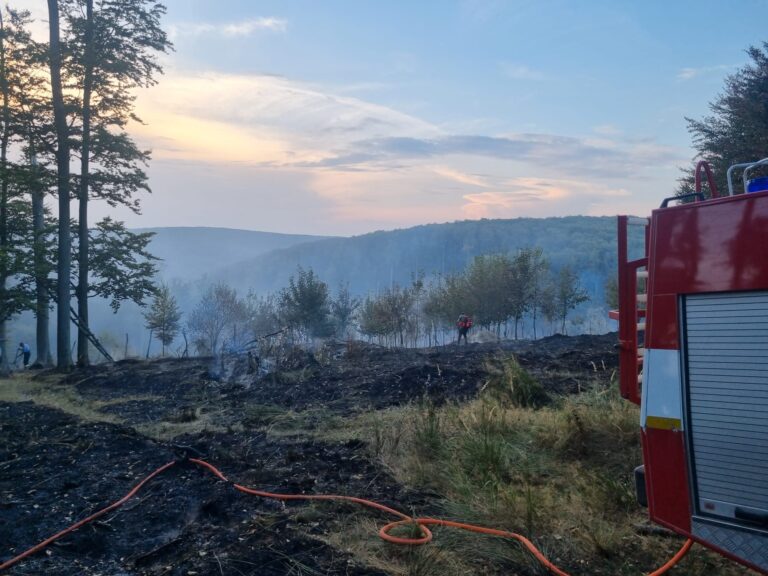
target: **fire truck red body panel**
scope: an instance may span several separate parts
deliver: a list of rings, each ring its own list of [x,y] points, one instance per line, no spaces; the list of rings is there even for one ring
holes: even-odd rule
[[[654,521],[674,530],[689,534],[691,530],[691,513],[684,439],[680,431],[670,431],[650,428],[642,432],[643,455],[646,468],[646,481],[649,511],[651,517]]]
[[[621,383],[623,397],[640,403],[645,480],[650,517],[655,521],[768,575],[768,192],[758,192],[656,209],[647,223],[644,259],[627,260],[627,217],[619,217],[619,268]]]
[[[767,192],[735,196],[655,210],[652,215],[651,234],[651,276],[654,297],[687,293],[755,290],[768,288],[768,205]]]

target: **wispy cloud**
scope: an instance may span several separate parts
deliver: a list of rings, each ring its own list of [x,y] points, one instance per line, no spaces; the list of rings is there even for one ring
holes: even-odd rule
[[[354,142],[405,134],[421,138],[430,138],[439,134],[439,130],[427,122],[392,109],[356,98],[324,91],[317,87],[275,76],[263,75],[240,75],[213,73],[197,74],[182,74],[171,70],[165,76],[162,83],[141,95],[138,101],[140,115],[148,125],[134,128],[155,151],[155,157],[206,159],[213,162],[234,161],[271,166],[317,164],[334,156],[333,149],[350,150]]]
[[[698,77],[730,70],[737,66],[734,64],[724,64],[720,65],[717,65],[705,67],[687,67],[680,70],[676,76],[679,81],[687,81]]]
[[[592,128],[593,132],[603,136],[619,136],[622,132],[618,127],[612,124],[603,124],[601,125],[595,126]]]
[[[375,92],[392,89],[393,85],[387,83],[370,81],[372,82],[359,82],[341,85],[336,87],[335,91],[340,94],[347,94],[371,92]]]
[[[479,175],[467,173],[450,167],[438,166],[433,169],[434,173],[447,179],[459,183],[482,188],[489,188],[492,184],[488,182],[487,178]]]
[[[508,78],[518,80],[542,80],[545,76],[542,72],[518,63],[505,62],[501,62],[499,66],[503,75]]]
[[[466,216],[472,218],[495,217],[507,217],[528,212],[532,209],[550,209],[555,202],[562,204],[575,200],[585,207],[600,199],[630,195],[626,190],[609,187],[604,184],[575,179],[540,178],[530,177],[517,177],[505,180],[496,191],[463,194],[464,204],[461,209]]]
[[[285,32],[287,28],[287,22],[284,18],[270,17],[260,17],[234,22],[217,23],[205,22],[183,22],[169,25],[169,33],[172,38],[184,36],[195,36],[213,34],[228,37],[242,37],[249,36],[258,31]]]
[[[394,136],[356,141],[344,149],[333,152],[319,162],[304,163],[304,167],[326,167],[338,170],[349,169],[358,170],[368,168],[397,167],[408,161],[453,156],[465,156],[480,157],[531,165],[548,171],[552,169],[573,173],[588,174],[597,177],[618,177],[622,175],[636,175],[654,164],[665,166],[682,163],[686,157],[680,150],[659,145],[652,141],[623,141],[608,139],[578,138],[558,135],[521,133],[500,136],[448,134],[429,137]]]
[[[289,220],[288,195],[324,214],[325,232],[337,227],[357,231],[463,218],[563,215],[578,213],[643,213],[645,194],[658,194],[661,181],[673,181],[689,152],[662,145],[653,140],[630,140],[608,127],[582,137],[530,132],[488,134],[481,126],[467,125],[458,130],[432,124],[412,115],[325,87],[269,75],[191,74],[169,70],[162,83],[138,97],[138,113],[148,123],[132,128],[142,145],[154,148],[153,174],[172,173],[180,161],[192,164],[199,175],[182,190],[208,200],[211,186],[246,207],[252,198],[266,222]],[[155,180],[164,191],[183,203],[169,175],[166,182]],[[279,206],[263,200],[272,194],[285,201]],[[636,194],[628,198],[625,188],[632,188]],[[270,184],[269,174],[275,174],[274,186]]]

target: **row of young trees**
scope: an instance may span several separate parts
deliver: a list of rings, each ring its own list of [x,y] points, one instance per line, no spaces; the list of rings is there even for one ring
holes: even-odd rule
[[[433,279],[429,284],[419,275],[406,287],[395,285],[364,299],[352,295],[347,286],[340,286],[332,296],[328,285],[310,269],[299,268],[277,295],[260,297],[252,293],[242,299],[231,287],[221,284],[209,286],[184,323],[175,299],[167,286],[161,286],[151,307],[145,315],[146,326],[163,345],[163,353],[180,333],[190,336],[197,353],[210,354],[231,349],[240,349],[268,335],[283,333],[296,341],[308,341],[314,338],[334,336],[343,339],[361,336],[384,344],[402,346],[434,345],[453,332],[457,317],[464,312],[472,315],[476,326],[494,332],[497,337],[512,335],[517,339],[522,319],[530,319],[535,337],[537,319],[542,317],[551,323],[557,322],[561,331],[565,331],[568,313],[589,298],[580,285],[578,276],[568,266],[553,273],[540,249],[523,249],[513,256],[503,255],[478,256],[463,273]]]
[[[182,321],[182,314],[175,297],[167,285],[160,286],[151,305],[144,315],[145,325],[162,344],[162,355],[181,333],[187,341],[187,333],[191,338],[191,343],[198,354],[214,354],[224,350],[239,349],[267,336],[285,333],[297,341],[306,341],[319,337],[335,336],[344,338],[349,336],[355,325],[355,315],[361,300],[352,296],[346,286],[341,286],[333,298],[326,283],[320,280],[313,271],[299,268],[286,287],[276,295],[264,297],[251,293],[242,299],[234,289],[224,284],[215,284],[208,287],[197,304],[190,312],[186,321]]]
[[[116,310],[125,299],[141,303],[153,292],[154,258],[146,251],[151,235],[130,233],[121,222],[107,218],[93,225],[89,219],[89,204],[96,199],[139,212],[138,192],[150,192],[144,167],[150,154],[139,148],[127,133],[128,122],[140,120],[134,114],[135,89],[152,85],[161,71],[157,58],[172,47],[159,23],[166,8],[155,0],[48,0],[49,41],[34,40],[29,30],[32,22],[28,12],[7,7],[0,14],[0,358],[0,371],[8,371],[7,322],[24,310],[34,310],[37,320],[37,363],[51,363],[48,329],[50,303],[57,304],[57,364],[61,369],[70,366],[70,322],[77,315],[77,363],[89,364],[89,298],[106,297]],[[45,197],[58,197],[58,213],[54,217],[46,207]],[[70,201],[78,202],[77,218],[70,218]],[[69,304],[73,296],[77,302],[76,312]]]
[[[534,338],[538,337],[537,322],[542,315],[549,322],[558,321],[562,332],[566,330],[566,320],[569,312],[588,299],[586,291],[581,287],[578,276],[571,268],[566,266],[553,273],[540,248],[525,248],[512,256],[504,254],[477,256],[463,272],[438,278],[427,286],[421,278],[415,279],[409,287],[393,286],[377,296],[369,297],[363,302],[359,318],[359,330],[364,336],[384,342],[410,343],[424,342],[431,344],[439,341],[439,337],[454,330],[459,314],[469,314],[477,326],[501,336],[518,338],[523,319],[530,319]]]

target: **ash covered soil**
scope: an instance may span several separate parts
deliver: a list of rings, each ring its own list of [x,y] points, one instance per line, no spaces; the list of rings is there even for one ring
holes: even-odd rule
[[[296,349],[278,357],[269,371],[250,373],[245,358],[204,358],[117,362],[60,375],[40,373],[34,377],[53,397],[60,392],[76,405],[65,412],[32,397],[32,401],[0,402],[0,563],[124,495],[146,475],[168,461],[181,460],[124,505],[13,567],[9,574],[196,575],[218,574],[269,575],[310,574],[339,575],[385,575],[381,568],[364,565],[331,535],[351,523],[368,519],[381,525],[392,518],[348,504],[283,503],[245,495],[182,458],[193,455],[212,462],[235,482],[263,490],[286,493],[330,493],[362,496],[419,516],[439,513],[433,494],[414,491],[398,483],[359,440],[332,441],[310,433],[330,419],[342,421],[370,411],[427,399],[436,404],[473,398],[488,380],[488,360],[510,352],[551,394],[577,393],[584,381],[609,380],[617,365],[614,335],[546,338],[540,341],[446,347],[426,350],[390,349],[364,344],[328,344],[313,353]],[[477,574],[496,572],[478,559]],[[88,407],[79,415],[77,405]]]

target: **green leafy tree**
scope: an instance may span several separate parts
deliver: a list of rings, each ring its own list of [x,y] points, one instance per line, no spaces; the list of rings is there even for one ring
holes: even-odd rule
[[[382,293],[377,300],[377,306],[380,308],[378,314],[383,321],[387,334],[397,343],[401,346],[405,346],[406,340],[406,335],[409,329],[409,324],[413,316],[413,308],[415,301],[415,295],[412,290],[395,285]]]
[[[768,41],[761,46],[752,46],[746,51],[751,61],[726,79],[724,90],[710,105],[711,114],[700,120],[686,118],[696,152],[696,160],[706,160],[713,168],[720,193],[727,193],[726,172],[728,167],[734,164],[752,161],[768,157],[768,60]],[[693,171],[689,170],[680,182],[678,194],[693,192]],[[738,172],[734,184],[736,191],[744,189]]]
[[[505,323],[509,316],[508,301],[507,297],[510,286],[508,285],[509,273],[513,263],[507,255],[498,254],[496,255],[483,255],[475,257],[465,272],[465,301],[458,314],[471,312],[476,324],[490,328],[495,326],[496,334],[500,333],[501,325]],[[458,315],[451,319],[455,322]]]
[[[518,338],[519,324],[526,314],[534,308],[534,284],[536,280],[536,259],[540,256],[540,252],[530,248],[526,248],[518,251],[512,260],[508,270],[507,291],[507,296],[509,315],[514,320],[514,338]]]
[[[75,130],[77,150],[80,158],[78,188],[78,252],[79,270],[76,294],[81,325],[78,341],[78,364],[88,364],[88,348],[84,332],[88,325],[89,278],[93,273],[88,267],[90,260],[88,206],[91,198],[103,199],[113,206],[123,204],[138,212],[137,192],[150,190],[143,167],[148,161],[150,153],[139,149],[125,129],[131,120],[138,120],[134,113],[134,89],[156,84],[155,77],[162,72],[157,57],[172,47],[160,25],[166,7],[154,0],[62,0],[63,11],[67,25],[67,50],[66,71],[69,84],[78,88],[80,98],[72,102],[78,123]]]
[[[423,307],[423,311],[433,330],[432,335],[437,343],[438,335],[438,330],[444,333],[447,331],[452,332],[455,328],[455,324],[460,314],[465,313],[474,314],[471,292],[469,284],[464,274],[454,274],[439,279],[429,287]]]
[[[50,347],[49,326],[51,291],[49,276],[55,267],[56,236],[55,238],[56,223],[50,216],[49,212],[45,206],[45,199],[47,188],[45,181],[48,175],[47,170],[40,168],[34,161],[31,166],[29,187],[31,200],[32,222],[33,272],[35,291],[36,343],[36,364],[43,366],[48,366],[52,364],[52,359]]]
[[[204,354],[213,354],[217,353],[226,329],[236,326],[247,316],[247,309],[244,302],[238,298],[236,291],[227,285],[219,283],[208,288],[203,295],[200,301],[190,314],[187,322],[187,326],[193,338],[194,343],[199,353]]]
[[[281,324],[276,300],[274,296],[261,297],[251,292],[246,299],[246,304],[248,311],[247,315],[250,326],[251,334],[255,340],[277,332],[281,330]]]
[[[70,307],[69,303],[71,262],[70,209],[70,130],[68,122],[62,82],[62,50],[60,36],[60,17],[58,0],[48,0],[49,26],[49,62],[51,81],[52,102],[55,128],[55,152],[57,171],[58,214],[57,287],[57,368],[66,369],[71,365],[70,352]]]
[[[321,337],[330,335],[332,331],[332,324],[330,320],[330,302],[328,285],[316,276],[312,269],[304,269],[299,267],[296,274],[291,276],[289,280],[289,285],[280,292],[279,301],[280,314],[286,325],[301,335],[308,337]]]
[[[396,284],[385,290],[375,297],[368,297],[363,304],[360,313],[360,332],[370,338],[374,338],[389,345],[397,345],[402,347],[408,345],[417,345],[421,334],[419,314],[419,305],[423,289],[423,283],[420,277],[416,277],[410,286],[402,287]]]
[[[579,278],[573,269],[568,266],[564,266],[559,272],[555,279],[554,292],[554,306],[557,311],[557,316],[561,323],[561,327],[562,333],[566,334],[566,320],[569,312],[582,303],[588,301],[589,297],[585,290],[581,287]]]
[[[530,248],[530,275],[529,282],[530,312],[532,320],[533,334],[535,340],[537,337],[537,320],[543,304],[543,300],[546,296],[545,292],[545,288],[550,270],[548,260],[544,257],[542,248]]]
[[[22,199],[29,181],[24,173],[24,167],[11,160],[12,146],[24,138],[17,97],[19,87],[25,84],[29,71],[25,66],[30,63],[21,58],[28,35],[23,27],[29,20],[17,12],[6,9],[0,11],[0,236],[0,374],[8,373],[7,323],[10,319],[31,306],[31,297],[28,286],[21,276],[29,266],[27,246],[33,244],[30,235],[30,216],[28,208]]]
[[[126,229],[124,224],[107,217],[96,224],[89,234],[91,248],[89,252],[89,269],[93,271],[94,278],[89,285],[88,297],[98,297],[108,300],[112,309],[116,312],[124,301],[131,301],[141,306],[147,298],[154,295],[155,287],[153,280],[157,270],[155,262],[158,260],[147,250],[154,233],[133,233]]]
[[[339,288],[335,298],[331,301],[330,305],[331,315],[334,323],[336,335],[341,338],[347,338],[351,329],[353,329],[357,312],[361,305],[361,299],[352,295],[347,284],[343,284]]]
[[[32,22],[29,12],[7,8],[2,23],[3,48],[8,57],[3,59],[5,75],[8,81],[8,100],[12,130],[15,136],[11,143],[19,163],[18,170],[24,173],[24,192],[30,194],[32,218],[33,270],[26,273],[34,278],[36,298],[35,306],[36,326],[36,365],[51,365],[49,333],[50,286],[48,279],[55,259],[50,251],[56,244],[44,198],[56,181],[49,167],[54,158],[54,134],[50,88],[46,76],[48,61],[48,46],[32,39],[28,28]]]
[[[379,306],[376,299],[369,296],[363,302],[361,306],[359,316],[360,332],[370,339],[383,339],[388,333],[389,328],[383,307]]]
[[[144,315],[145,321],[145,325],[160,341],[162,345],[162,355],[164,358],[166,346],[170,346],[180,331],[181,312],[175,298],[167,285],[161,284],[157,290],[154,299],[150,308]]]
[[[29,279],[26,275],[31,265],[31,255],[25,247],[31,245],[31,230],[29,204],[15,196],[5,204],[3,212],[0,216],[0,235],[4,241],[4,246],[0,247],[0,313],[0,344],[2,355],[0,359],[0,374],[7,374],[8,370],[7,322],[21,312],[33,308],[34,294]],[[9,187],[9,191],[13,193],[13,187]]]
[[[559,309],[556,296],[557,290],[557,286],[554,275],[549,271],[543,284],[540,301],[540,309],[543,316],[549,324],[550,328],[550,334],[553,330],[553,326],[559,317]]]

